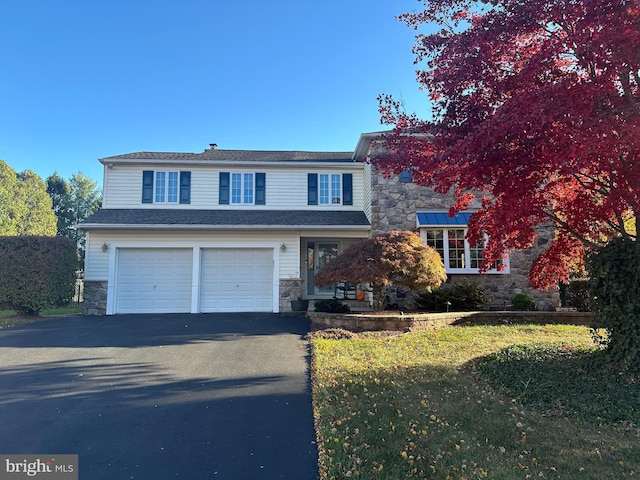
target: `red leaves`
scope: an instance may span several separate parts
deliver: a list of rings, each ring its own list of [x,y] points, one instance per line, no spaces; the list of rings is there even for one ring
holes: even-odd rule
[[[353,245],[345,250],[327,265],[316,273],[314,281],[317,285],[328,285],[345,280],[351,283],[375,283],[379,285],[394,284],[406,286],[413,289],[418,288],[437,288],[446,278],[444,267],[440,255],[430,247],[426,246],[418,235],[407,231],[389,231]]]
[[[585,2],[550,0],[471,2],[455,0],[431,0],[423,12],[401,16],[401,20],[415,28],[430,22],[443,27],[435,33],[417,36],[414,51],[418,62],[427,61],[427,69],[418,72],[418,82],[429,92],[434,103],[434,121],[428,122],[405,114],[391,96],[379,97],[382,120],[396,127],[385,139],[386,149],[373,156],[372,162],[384,170],[397,173],[411,166],[415,181],[443,193],[456,189],[455,210],[467,209],[478,192],[492,196],[483,200],[483,209],[471,218],[469,237],[479,238],[484,232],[491,237],[485,253],[486,266],[498,259],[502,252],[529,247],[535,238],[535,227],[549,221],[562,231],[532,272],[532,281],[539,286],[548,286],[566,275],[567,267],[584,252],[567,239],[571,237],[590,247],[601,245],[614,234],[624,234],[622,218],[640,214],[640,13],[639,0],[592,0]]]

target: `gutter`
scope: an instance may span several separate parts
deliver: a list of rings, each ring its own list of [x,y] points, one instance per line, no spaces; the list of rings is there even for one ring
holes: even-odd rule
[[[368,232],[372,229],[370,225],[265,225],[208,225],[186,224],[101,224],[79,224],[74,226],[78,229],[86,231],[101,230],[162,230],[184,230],[207,231],[230,230],[267,230],[271,231],[286,230],[317,230],[340,231],[359,231]]]

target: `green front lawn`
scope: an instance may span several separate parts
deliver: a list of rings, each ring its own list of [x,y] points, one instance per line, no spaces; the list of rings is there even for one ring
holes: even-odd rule
[[[52,309],[46,309],[39,313],[41,315],[31,316],[18,315],[14,310],[0,310],[0,328],[3,328],[25,323],[28,323],[44,319],[51,316],[70,315],[78,315],[81,311],[81,306],[74,306],[72,307],[64,307]]]
[[[329,339],[317,334],[312,336],[313,361],[312,370],[314,405],[319,441],[322,479],[341,479],[351,477],[382,479],[426,478],[467,480],[474,479],[618,479],[640,474],[640,385],[635,378],[616,374],[599,361],[587,327],[518,325],[512,326],[452,327],[439,330],[395,336],[358,335],[348,339]],[[509,345],[534,345],[506,349]]]

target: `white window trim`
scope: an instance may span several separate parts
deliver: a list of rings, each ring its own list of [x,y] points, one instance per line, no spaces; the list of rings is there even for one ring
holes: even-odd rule
[[[467,267],[463,268],[453,268],[449,267],[449,251],[448,230],[464,230],[464,246],[465,264],[470,265],[471,259],[471,246],[466,237],[468,230],[467,225],[422,225],[420,228],[420,235],[424,243],[428,246],[426,230],[443,230],[443,249],[445,272],[448,274],[467,274],[476,275],[480,274],[479,269]],[[500,270],[493,268],[482,274],[510,274],[510,263],[508,254],[502,261],[504,268]],[[485,236],[485,245],[489,238]]]
[[[256,193],[255,188],[255,172],[230,172],[229,183],[229,205],[255,205],[255,197]],[[239,175],[241,180],[240,185],[240,202],[235,202],[233,194],[234,193],[233,180],[234,175]],[[251,182],[252,202],[245,202],[245,175],[251,175]]]
[[[338,173],[318,173],[318,205],[327,206],[333,206],[342,205],[343,200],[342,195],[342,174]],[[327,175],[328,187],[328,203],[322,203],[321,188],[321,178],[323,175]],[[334,192],[333,179],[335,175],[338,178],[337,195]],[[337,197],[338,201],[334,203],[333,199]]]
[[[180,173],[177,171],[161,171],[154,171],[153,190],[153,204],[178,204],[180,199]],[[162,172],[165,176],[164,195],[164,201],[157,201],[157,175]],[[176,201],[169,201],[169,177],[172,173],[176,174],[177,190]]]

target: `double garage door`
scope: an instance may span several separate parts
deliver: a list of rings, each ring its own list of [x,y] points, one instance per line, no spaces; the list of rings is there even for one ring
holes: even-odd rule
[[[194,258],[193,249],[156,249],[124,248],[118,250],[115,280],[115,313],[187,313],[192,311],[192,296],[198,299],[196,310],[202,312],[224,312],[273,311],[273,249],[244,249],[216,248],[200,250],[200,262],[195,281],[193,264]]]

